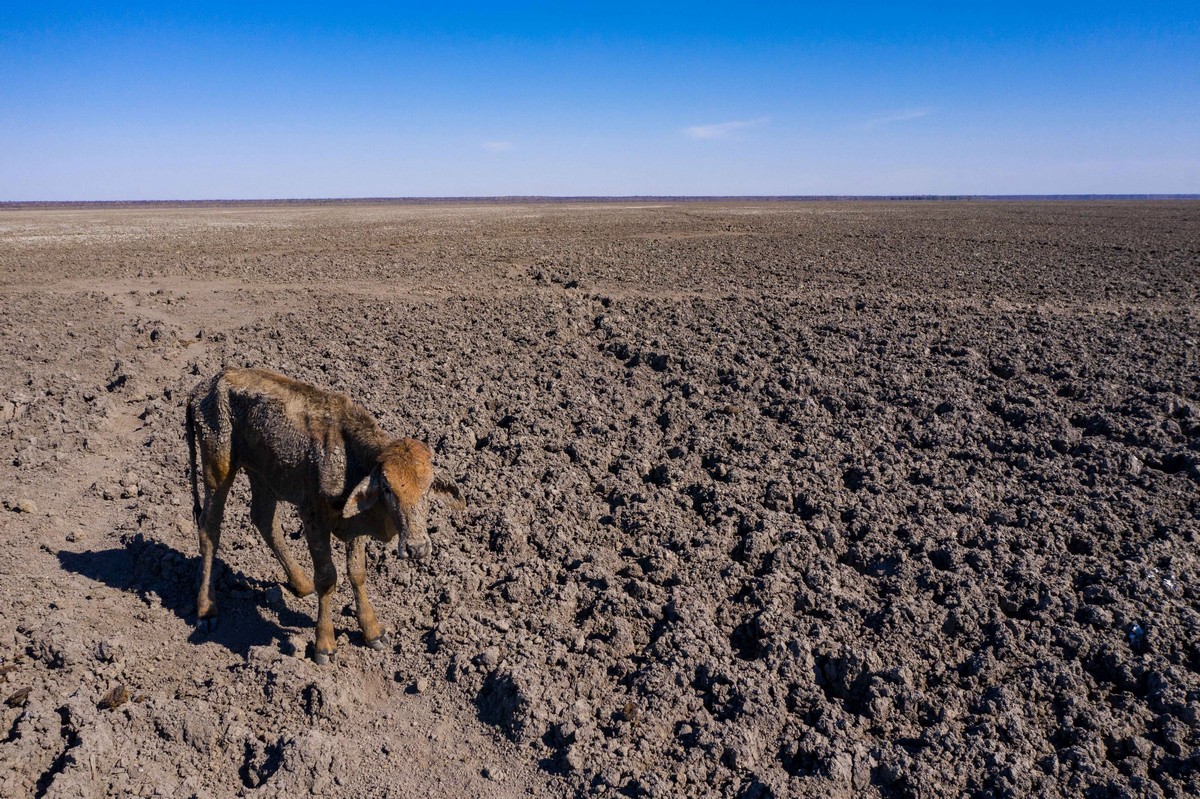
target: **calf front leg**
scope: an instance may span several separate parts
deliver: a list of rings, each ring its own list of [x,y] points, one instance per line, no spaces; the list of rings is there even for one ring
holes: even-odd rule
[[[333,563],[330,546],[330,533],[326,527],[309,518],[304,523],[306,538],[314,567],[314,581],[318,599],[318,614],[314,652],[314,661],[320,665],[326,665],[336,649],[331,610],[331,604],[337,581],[336,569]]]
[[[277,499],[268,488],[251,478],[251,518],[261,535],[284,569],[286,576],[285,586],[297,597],[306,597],[314,591],[313,581],[305,575],[288,550],[280,523]]]
[[[387,642],[365,589],[366,569],[365,560],[366,536],[356,536],[345,543],[347,571],[354,595],[358,622],[367,646],[375,650],[383,650]]]

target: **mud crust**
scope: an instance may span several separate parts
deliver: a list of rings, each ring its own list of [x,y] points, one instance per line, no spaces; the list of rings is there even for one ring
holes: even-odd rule
[[[0,560],[0,700],[0,796],[165,795],[696,796],[752,797],[1183,796],[1200,794],[1200,203],[967,203],[790,203],[252,207],[0,210],[0,458],[6,557]],[[310,659],[316,599],[292,597],[248,518],[244,477],[231,495],[220,552],[221,626],[201,634],[194,627],[197,568],[182,402],[189,388],[224,365],[267,367],[354,396],[391,432],[426,439],[464,494],[466,510],[434,506],[432,558],[420,563],[370,545],[368,588],[390,639],[363,643],[344,587],[336,659],[321,667]],[[106,709],[97,702],[123,684],[130,700]]]

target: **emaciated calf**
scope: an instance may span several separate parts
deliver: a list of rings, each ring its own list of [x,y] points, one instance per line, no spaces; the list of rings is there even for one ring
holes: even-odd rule
[[[331,555],[331,535],[345,543],[347,571],[354,595],[358,622],[368,647],[381,650],[387,641],[364,589],[366,535],[387,543],[399,536],[398,545],[415,557],[426,557],[432,549],[426,523],[431,495],[449,496],[461,507],[461,493],[452,481],[435,477],[428,445],[410,438],[390,439],[369,413],[342,394],[329,392],[266,370],[230,368],[199,384],[190,394],[186,410],[186,434],[189,446],[194,513],[198,529],[202,571],[197,606],[198,627],[205,632],[215,628],[217,613],[212,570],[227,496],[239,468],[246,472],[251,486],[251,519],[284,569],[288,589],[301,598],[316,589],[319,601],[314,660],[323,665],[336,650],[330,605],[338,577]],[[312,581],[305,575],[286,548],[276,509],[280,500],[296,505],[315,571]]]

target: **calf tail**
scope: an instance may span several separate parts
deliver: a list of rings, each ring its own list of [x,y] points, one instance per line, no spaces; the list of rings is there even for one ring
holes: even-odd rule
[[[185,437],[187,438],[189,453],[190,479],[193,502],[193,518],[198,527],[201,523],[201,515],[202,511],[199,493],[196,448],[196,429],[193,405],[191,401],[186,404],[185,419]]]

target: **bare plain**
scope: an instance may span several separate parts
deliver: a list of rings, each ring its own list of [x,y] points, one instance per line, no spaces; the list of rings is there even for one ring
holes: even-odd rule
[[[328,204],[0,209],[0,532],[0,796],[570,796],[1197,796],[1200,784],[1200,202],[626,203],[481,205]],[[244,477],[230,496],[217,581],[223,617],[215,632],[196,631],[197,550],[183,436],[183,403],[191,388],[226,365],[264,367],[353,397],[391,434],[426,440],[468,505],[431,514],[432,557],[414,562],[371,542],[366,586],[392,642],[384,652],[364,647],[340,565],[335,660],[323,668],[310,659],[316,603],[281,590],[282,571],[250,522]],[[283,522],[299,562],[311,568],[292,513]]]

